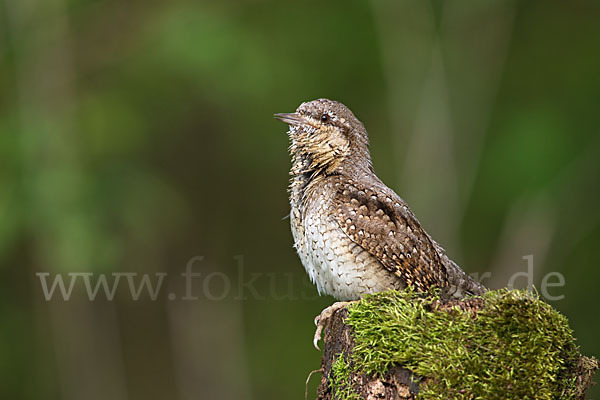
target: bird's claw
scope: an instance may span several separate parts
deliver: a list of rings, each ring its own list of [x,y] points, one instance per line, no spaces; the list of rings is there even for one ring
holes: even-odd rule
[[[316,329],[313,340],[313,344],[316,349],[320,351],[318,344],[320,340],[323,329],[328,322],[332,315],[338,310],[345,307],[353,301],[348,302],[337,302],[326,308],[318,315],[315,317],[314,322],[317,328]]]
[[[323,325],[317,325],[317,328],[315,332],[313,340],[313,344],[316,349],[320,351],[320,349],[318,343],[320,341],[321,337],[322,329],[323,329]]]

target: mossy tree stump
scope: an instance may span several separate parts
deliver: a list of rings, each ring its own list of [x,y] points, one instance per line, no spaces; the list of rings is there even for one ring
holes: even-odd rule
[[[586,389],[592,384],[592,376],[599,366],[597,359],[581,356],[565,317],[530,292],[504,289],[490,292],[481,297],[462,300],[442,301],[435,293],[425,295],[407,291],[401,293],[393,291],[373,295],[336,312],[332,317],[325,331],[322,363],[323,375],[318,391],[318,400],[349,399],[555,399],[583,399]]]

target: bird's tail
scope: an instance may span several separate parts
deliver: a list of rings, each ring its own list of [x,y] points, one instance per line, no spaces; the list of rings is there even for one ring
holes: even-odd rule
[[[446,268],[447,276],[447,286],[443,288],[443,294],[448,297],[453,298],[462,298],[468,295],[480,295],[486,292],[488,289],[475,279],[467,274],[455,263],[444,254],[442,254],[442,262]]]

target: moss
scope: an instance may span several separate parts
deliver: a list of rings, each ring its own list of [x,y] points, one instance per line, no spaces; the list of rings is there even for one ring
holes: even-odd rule
[[[477,311],[454,306],[448,311],[435,310],[439,300],[436,293],[422,295],[409,290],[401,292],[393,291],[372,295],[349,307],[349,316],[345,322],[353,328],[355,345],[349,363],[343,355],[338,358],[332,371],[332,386],[338,398],[353,399],[337,390],[351,390],[349,379],[351,365],[355,373],[383,375],[392,364],[399,364],[420,376],[432,378],[423,381],[418,398],[423,399],[568,399],[575,398],[575,370],[579,354],[566,318],[531,292],[504,289],[486,293]]]
[[[329,380],[331,389],[335,396],[334,398],[338,400],[361,400],[362,398],[355,390],[352,385],[351,376],[351,368],[346,356],[342,353],[341,353],[331,367],[330,379]]]

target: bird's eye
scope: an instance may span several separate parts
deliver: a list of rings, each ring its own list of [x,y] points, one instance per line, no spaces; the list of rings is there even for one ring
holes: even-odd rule
[[[328,114],[323,114],[320,118],[321,122],[326,122],[330,119],[329,118]]]

